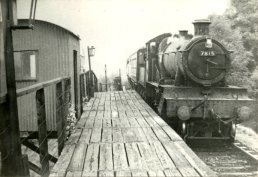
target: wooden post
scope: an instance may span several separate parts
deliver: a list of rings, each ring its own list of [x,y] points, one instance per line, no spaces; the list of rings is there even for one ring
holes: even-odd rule
[[[64,85],[64,103],[63,105],[64,109],[63,107],[64,112],[63,117],[62,126],[64,130],[63,131],[63,141],[65,141],[67,135],[66,134],[67,117],[69,112],[69,104],[71,100],[71,92],[70,94],[71,88],[71,80],[69,79],[67,80],[65,80]]]
[[[29,163],[28,156],[29,155],[26,154],[22,155],[23,172],[24,172],[23,176],[30,176],[29,167]]]
[[[16,16],[16,0],[1,0],[2,9],[6,9],[6,11],[3,11],[2,17],[3,27],[1,30],[3,30],[4,38],[4,48],[5,66],[6,74],[7,94],[6,115],[8,119],[5,123],[5,125],[8,130],[4,135],[3,140],[3,145],[1,144],[3,152],[2,157],[2,166],[3,170],[2,176],[21,176],[25,174],[23,170],[21,150],[20,136],[19,127],[18,113],[17,100],[16,89],[15,72],[13,50],[12,35],[12,31],[11,26],[16,24],[17,21]]]
[[[105,80],[106,92],[108,91],[107,78],[107,74],[106,63],[105,66]]]
[[[64,94],[63,90],[63,86],[62,82],[60,82],[56,84],[56,121],[57,131],[58,149],[58,155],[60,155],[62,150],[64,146],[63,135],[63,116],[64,110],[63,103],[64,97],[63,99]]]
[[[38,128],[38,132],[39,148],[40,154],[41,170],[41,176],[48,176],[49,174],[49,164],[48,147],[47,130],[46,121],[46,117],[45,102],[44,87],[36,92],[36,104],[37,112]]]
[[[87,95],[87,83],[86,85],[87,82],[86,77],[87,79],[86,74],[85,72],[83,76],[84,80],[84,97],[88,96]]]

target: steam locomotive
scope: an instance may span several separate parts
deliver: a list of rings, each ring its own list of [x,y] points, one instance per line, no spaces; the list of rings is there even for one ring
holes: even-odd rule
[[[230,53],[233,51],[228,50],[218,41],[209,35],[209,20],[194,20],[194,36],[189,34],[188,31],[179,31],[179,34],[173,34],[168,33],[162,34],[148,41],[145,47],[138,50],[127,59],[127,76],[130,84],[158,113],[165,120],[186,140],[191,139],[222,139],[230,141],[234,141],[237,123],[247,119],[254,114],[254,100],[250,99],[246,89],[227,85],[225,81],[226,74],[228,73],[231,63]]]

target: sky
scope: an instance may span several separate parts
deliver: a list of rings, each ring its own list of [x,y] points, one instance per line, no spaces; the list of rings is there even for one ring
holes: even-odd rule
[[[95,56],[91,58],[92,68],[98,77],[104,76],[104,65],[107,64],[107,71],[108,75],[118,75],[120,67],[124,79],[126,75],[126,61],[129,56],[144,45],[148,40],[160,34],[170,32],[173,34],[178,32],[178,30],[187,30],[193,35],[193,27],[192,22],[196,19],[202,19],[211,14],[222,14],[229,5],[230,0],[142,0],[38,0],[36,14],[36,19],[45,20],[59,25],[67,29],[80,36],[81,54],[85,55],[87,61],[87,45],[96,47]],[[18,18],[29,18],[30,0],[17,0]]]

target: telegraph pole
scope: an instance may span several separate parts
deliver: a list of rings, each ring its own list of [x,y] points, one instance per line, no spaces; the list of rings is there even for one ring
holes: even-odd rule
[[[88,56],[89,70],[89,96],[92,97],[93,97],[92,92],[92,81],[91,66],[91,61],[90,57],[91,57],[89,50],[90,51],[89,45],[87,48],[88,52]]]
[[[108,91],[107,78],[107,74],[106,63],[105,66],[105,81],[106,93]]]
[[[94,85],[92,76],[91,63],[91,57],[95,55],[95,47],[91,46],[90,48],[88,45],[87,50],[88,50],[88,54],[89,70],[89,95],[90,97],[94,97]]]

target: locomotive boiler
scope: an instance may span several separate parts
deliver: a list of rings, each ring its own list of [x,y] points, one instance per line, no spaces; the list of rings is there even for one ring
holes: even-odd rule
[[[227,49],[218,41],[209,35],[209,20],[197,20],[193,22],[195,31],[194,37],[186,31],[181,31],[177,34],[166,33],[158,36],[150,40],[146,43],[146,47],[140,49],[128,58],[127,63],[128,78],[129,82],[139,93],[159,114],[163,118],[185,139],[224,139],[233,141],[235,137],[236,124],[241,120],[248,119],[254,112],[254,100],[248,98],[247,89],[240,87],[226,85],[225,78],[230,66],[231,60],[230,55],[231,51]]]

